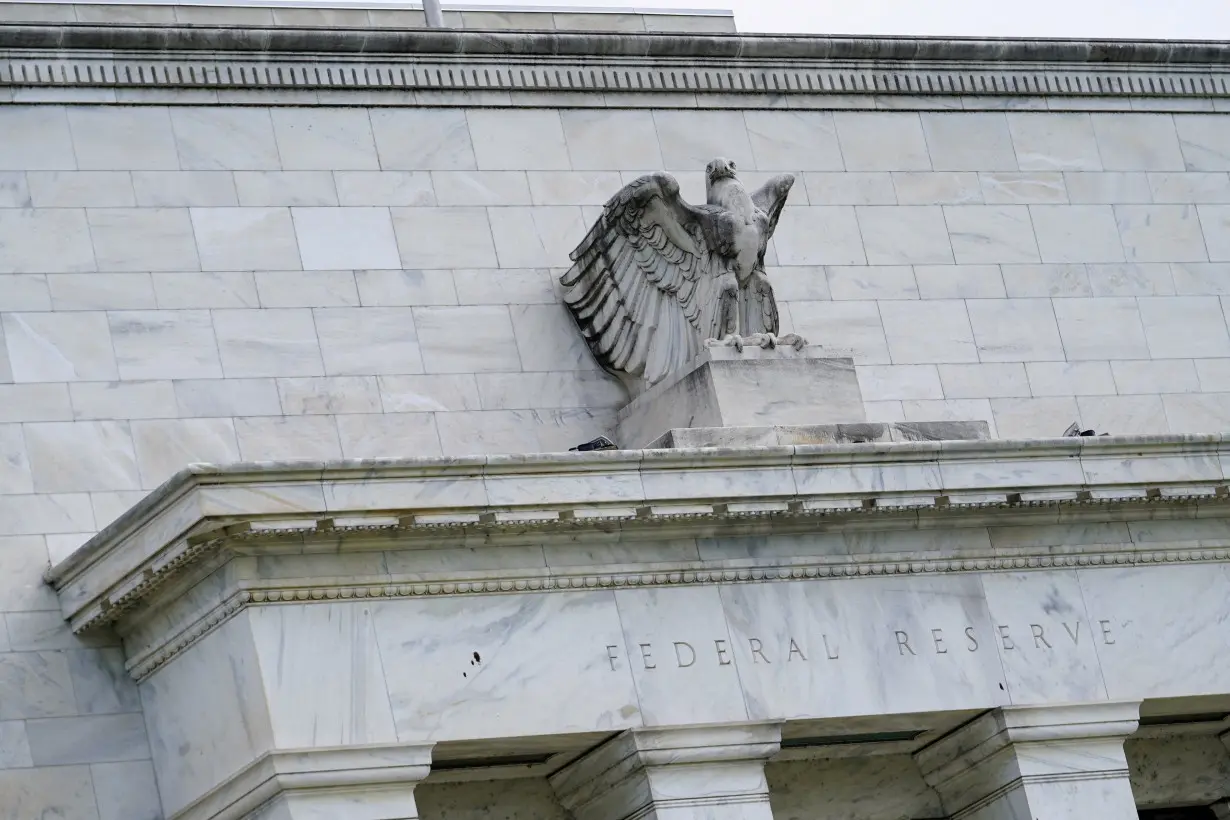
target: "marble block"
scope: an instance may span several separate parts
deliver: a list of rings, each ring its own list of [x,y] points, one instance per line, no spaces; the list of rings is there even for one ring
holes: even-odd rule
[[[984,421],[937,421],[927,422],[861,423],[790,426],[702,427],[671,429],[648,445],[646,449],[773,446],[929,441],[987,440],[991,438],[989,424]]]
[[[709,347],[676,377],[672,377],[638,396],[619,412],[616,442],[623,449],[642,448],[672,430],[702,427],[788,426],[864,422],[866,417],[852,358],[834,358],[819,346],[811,346],[799,351],[785,346],[770,350],[746,347],[740,352],[728,347]]]

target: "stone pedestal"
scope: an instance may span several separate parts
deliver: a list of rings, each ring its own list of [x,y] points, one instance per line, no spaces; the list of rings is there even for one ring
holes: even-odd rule
[[[635,398],[619,413],[616,440],[622,449],[638,449],[653,443],[674,428],[727,428],[791,426],[864,422],[866,417],[852,358],[834,358],[817,346],[798,351],[790,347],[770,350],[746,347],[741,353],[730,347],[708,348],[677,376],[661,383]]]
[[[764,770],[765,762],[780,749],[780,728],[776,723],[699,728],[628,731],[553,775],[550,780],[562,804],[578,820],[773,820]]]
[[[1139,703],[1100,703],[1085,705],[1046,707],[1004,707],[987,713],[915,755],[926,780],[939,793],[951,820],[1090,820],[1136,820],[1137,815],[1123,743],[1138,727]]]

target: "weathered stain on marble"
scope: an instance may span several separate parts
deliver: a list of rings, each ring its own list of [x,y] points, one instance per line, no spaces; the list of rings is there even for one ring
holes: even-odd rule
[[[1129,739],[1125,744],[1133,791],[1138,804],[1143,807],[1162,807],[1192,804],[1206,804],[1230,796],[1230,747],[1214,736],[1179,736],[1166,738],[1145,738]]]
[[[430,820],[571,820],[545,779],[537,778],[525,778],[513,780],[479,781],[458,783],[423,783],[415,789],[415,798],[421,818]]]
[[[373,617],[399,741],[442,740],[490,736],[494,726],[500,736],[532,735],[628,728],[641,725],[642,719],[632,678],[627,668],[613,672],[602,647],[623,643],[613,592],[579,592],[445,600],[381,602],[373,605]]]
[[[615,593],[624,633],[624,647],[607,647],[611,668],[629,667],[635,682],[646,725],[702,724],[747,721],[748,715],[735,664],[709,664],[707,655],[713,651],[716,642],[731,645],[731,637],[726,627],[721,597],[717,588],[694,587],[689,589],[620,590]]]
[[[916,818],[938,818],[946,816],[939,797],[924,781],[913,759],[908,755],[884,755],[865,757],[771,762],[766,768],[774,820],[912,820]]]
[[[1004,573],[984,576],[982,580],[990,616],[997,629],[996,640],[1009,693],[1014,703],[1025,704],[1048,702],[1083,702],[1107,699],[1106,686],[1103,680],[1097,644],[1104,641],[1099,623],[1087,612],[1076,572],[1041,572],[1037,573]]]
[[[993,642],[993,629],[979,580],[975,577],[915,578],[907,584],[891,579],[863,579],[839,585],[820,582],[733,585],[722,588],[721,593],[732,639],[731,653],[737,665],[751,719],[834,716],[966,708],[973,704],[988,707],[1008,702],[1002,668]]]
[[[397,740],[370,604],[341,602],[260,608],[252,611],[250,621],[276,747],[287,749],[391,743]]]
[[[180,655],[139,686],[149,729],[149,741],[164,809],[172,816],[273,746],[267,700],[263,696],[258,657],[254,651],[246,613],[241,613],[195,644],[191,652]]]
[[[1230,566],[1218,565],[1176,565],[1163,568],[1109,568],[1081,572],[1078,577],[1088,613],[1096,622],[1097,647],[1109,697],[1113,700],[1215,694],[1225,692],[1230,673],[1230,660],[1225,651],[1230,630],[1230,602],[1223,593],[1230,581]]]

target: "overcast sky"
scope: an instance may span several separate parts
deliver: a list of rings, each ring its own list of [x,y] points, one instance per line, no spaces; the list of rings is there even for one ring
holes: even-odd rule
[[[669,8],[693,7],[733,9],[739,29],[745,32],[804,32],[838,34],[879,34],[918,35],[1182,39],[1230,39],[1230,0],[689,0],[521,0],[528,5],[593,6],[603,7],[622,6]],[[484,4],[509,4],[510,0],[477,0]],[[477,4],[475,0],[453,0],[458,3]]]

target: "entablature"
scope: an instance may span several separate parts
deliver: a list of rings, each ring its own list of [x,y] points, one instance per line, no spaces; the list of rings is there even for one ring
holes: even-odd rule
[[[310,600],[501,594],[512,592],[747,582],[1230,560],[1230,539],[1214,538],[1200,522],[1230,517],[1222,435],[1006,441],[924,442],[733,449],[633,451],[372,461],[194,465],[181,472],[47,574],[76,633],[111,624],[133,632],[151,611],[178,606],[177,628],[142,639],[147,649],[130,658],[135,674],[147,673],[244,606]],[[1164,538],[1138,539],[1128,531],[1082,543],[1057,538],[1007,539],[985,535],[1021,527],[1162,520],[1174,523]],[[621,545],[622,551],[551,562],[542,550],[568,550],[579,545]],[[730,551],[725,547],[738,538],[777,539],[772,550]],[[539,550],[529,562],[506,560],[515,549]],[[206,578],[215,580],[204,594],[186,595]],[[679,543],[702,544],[680,553]],[[412,560],[430,554],[442,561]]]

